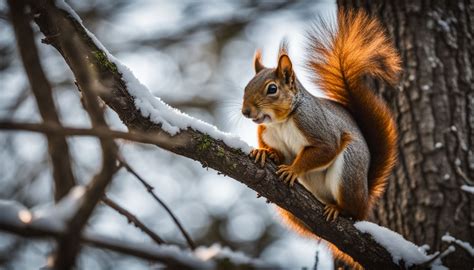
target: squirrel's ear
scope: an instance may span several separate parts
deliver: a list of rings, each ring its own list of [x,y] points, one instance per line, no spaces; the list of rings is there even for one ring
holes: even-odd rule
[[[257,50],[255,53],[254,58],[254,65],[255,73],[257,73],[266,67],[261,62],[262,55],[261,54],[261,50]]]
[[[276,68],[277,76],[285,81],[285,83],[289,84],[294,81],[294,74],[291,61],[288,55],[286,54],[281,54],[279,58],[277,70]]]

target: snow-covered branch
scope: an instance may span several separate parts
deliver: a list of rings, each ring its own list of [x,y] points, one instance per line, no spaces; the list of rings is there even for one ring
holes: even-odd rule
[[[447,269],[442,264],[438,253],[428,255],[424,249],[407,240],[399,234],[389,229],[367,221],[361,221],[354,224],[355,227],[362,232],[370,234],[378,243],[386,248],[390,253],[394,262],[395,263],[408,268],[419,265],[423,265],[427,262],[431,262],[429,266],[436,270]]]
[[[442,237],[442,241],[449,243],[452,243],[460,247],[466,251],[471,257],[474,257],[474,249],[470,243],[468,242],[462,241],[453,237],[448,233]]]

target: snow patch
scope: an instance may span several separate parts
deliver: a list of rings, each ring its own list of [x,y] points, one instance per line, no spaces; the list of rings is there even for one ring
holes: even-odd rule
[[[263,261],[256,259],[251,258],[241,252],[236,252],[227,247],[223,247],[219,244],[216,243],[208,247],[201,246],[196,249],[194,253],[197,257],[204,261],[219,259],[229,259],[233,264],[238,265],[244,265],[248,264],[258,268],[259,267],[269,267]]]
[[[63,230],[67,221],[71,219],[77,211],[83,200],[83,195],[85,194],[86,188],[83,186],[75,186],[70,190],[68,194],[64,197],[56,204],[52,203],[44,205],[38,207],[33,210],[33,217],[32,224],[39,227],[45,228],[49,228],[57,230]]]
[[[21,204],[15,201],[7,200],[0,200],[0,220],[5,222],[14,226],[22,226],[27,223],[31,221],[31,214],[27,208]]]
[[[462,190],[472,194],[474,194],[474,186],[462,185],[461,188]]]
[[[56,204],[51,203],[37,207],[34,209],[30,210],[21,204],[15,201],[10,201],[0,200],[0,220],[10,225],[20,227],[26,225],[54,231],[61,231],[65,229],[66,223],[76,212],[82,202],[82,199],[85,192],[85,187],[81,186],[74,186],[67,195]]]
[[[184,265],[192,266],[193,269],[213,269],[215,266],[214,262],[211,261],[207,262],[202,260],[194,255],[191,251],[182,249],[177,246],[171,245],[157,245],[153,243],[133,242],[129,241],[125,242],[121,240],[98,234],[92,231],[86,230],[83,235],[85,239],[92,240],[92,242],[100,242],[109,244],[113,246],[125,246],[156,256],[161,256],[164,258],[170,257]]]
[[[448,234],[450,233],[446,233],[442,238],[442,241],[449,243],[454,243],[458,245],[464,249],[473,257],[474,257],[474,249],[470,243],[468,242],[462,241],[453,237]]]
[[[355,222],[354,226],[361,232],[370,234],[376,242],[383,246],[391,255],[394,263],[399,264],[401,260],[402,260],[407,268],[411,266],[423,263],[431,259],[435,254],[429,256],[426,252],[426,247],[420,247],[405,239],[399,234],[379,225],[366,221]],[[435,260],[432,265],[432,269],[448,269],[441,265],[440,260]]]
[[[132,71],[113,56],[92,33],[87,30],[82,23],[82,21],[75,11],[63,0],[56,0],[56,6],[68,13],[82,25],[86,32],[93,41],[97,47],[105,53],[110,61],[116,65],[118,70],[122,75],[122,79],[126,83],[128,91],[135,99],[134,104],[144,117],[148,117],[153,123],[160,124],[163,130],[167,132],[171,135],[175,135],[181,131],[190,128],[208,135],[215,139],[221,140],[230,147],[239,149],[246,153],[250,152],[251,148],[247,143],[241,140],[238,136],[228,133],[220,131],[218,128],[203,121],[192,117],[174,108],[163,102],[160,98],[153,96],[149,90],[135,77]]]

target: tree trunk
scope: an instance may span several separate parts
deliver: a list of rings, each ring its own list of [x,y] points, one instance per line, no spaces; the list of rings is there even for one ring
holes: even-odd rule
[[[444,234],[448,233],[458,239],[472,243],[474,238],[474,195],[461,190],[461,185],[473,185],[474,175],[474,87],[472,64],[474,48],[474,3],[470,1],[418,1],[410,0],[388,1],[362,1],[338,0],[339,7],[349,7],[362,8],[379,17],[388,30],[401,55],[404,70],[398,89],[389,89],[376,83],[377,89],[389,103],[395,115],[400,133],[399,148],[399,163],[392,177],[386,193],[374,216],[376,222],[400,233],[408,239],[419,245],[428,244],[432,250],[442,250],[448,245],[440,240]],[[452,269],[474,269],[474,259],[458,245],[455,252],[442,260]]]

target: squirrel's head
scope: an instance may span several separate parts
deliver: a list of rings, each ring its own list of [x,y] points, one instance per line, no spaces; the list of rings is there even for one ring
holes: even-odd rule
[[[297,92],[296,83],[296,78],[293,70],[291,61],[287,53],[286,44],[282,42],[278,59],[278,66],[275,68],[265,68],[261,62],[261,52],[257,51],[254,58],[254,66],[256,74],[246,86],[243,99],[242,114],[246,117],[252,119],[256,124],[269,123],[276,123],[285,121],[293,109],[294,99]]]

